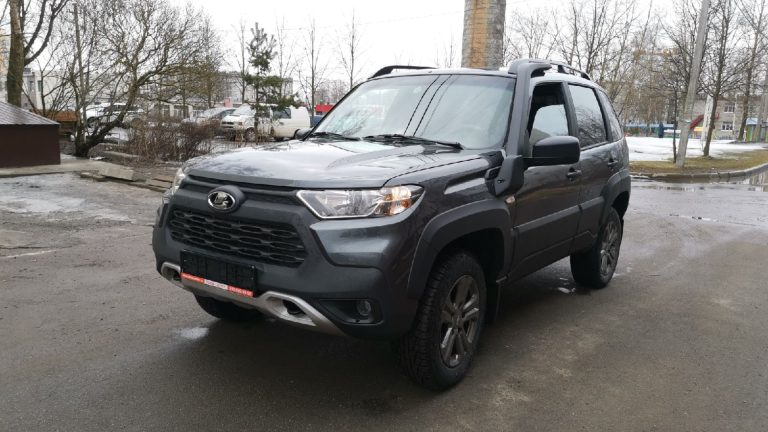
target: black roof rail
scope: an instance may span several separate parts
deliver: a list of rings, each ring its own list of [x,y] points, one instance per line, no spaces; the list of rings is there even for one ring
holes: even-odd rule
[[[386,66],[380,69],[370,77],[375,78],[380,76],[387,75],[398,69],[407,70],[435,69],[434,67],[424,66],[400,65],[389,65],[391,66]]]
[[[514,61],[510,64],[508,72],[511,74],[518,74],[518,71],[523,64],[536,64],[541,66],[533,68],[536,71],[541,71],[556,67],[557,72],[562,73],[576,75],[580,76],[580,77],[591,81],[591,77],[585,72],[577,69],[563,62],[541,59],[534,59],[527,58],[523,59],[519,59]]]

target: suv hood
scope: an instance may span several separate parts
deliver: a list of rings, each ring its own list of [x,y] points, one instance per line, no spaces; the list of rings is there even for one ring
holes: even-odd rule
[[[248,118],[250,116],[244,115],[235,115],[229,114],[222,119],[222,121],[233,121],[231,122],[238,121]]]
[[[448,164],[480,158],[480,151],[459,150],[437,145],[411,145],[399,147],[366,141],[291,141],[283,143],[255,148],[245,148],[228,152],[203,156],[189,161],[187,174],[235,182],[297,188],[347,188],[380,187],[395,176]]]

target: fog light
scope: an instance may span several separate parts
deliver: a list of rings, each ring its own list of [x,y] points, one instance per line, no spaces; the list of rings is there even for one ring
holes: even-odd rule
[[[370,301],[366,300],[356,300],[356,309],[358,314],[362,317],[366,318],[370,316],[372,312],[372,305]]]

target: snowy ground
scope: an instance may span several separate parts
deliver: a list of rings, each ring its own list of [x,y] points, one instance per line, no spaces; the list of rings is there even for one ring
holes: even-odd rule
[[[672,138],[665,138],[661,139],[654,137],[627,137],[627,141],[630,151],[630,161],[659,161],[672,159]],[[729,153],[736,153],[761,149],[768,148],[768,144],[753,144],[735,143],[730,140],[712,140],[710,147],[710,155],[714,157]],[[698,139],[690,139],[688,143],[687,154],[688,157],[695,157],[702,156],[703,142]],[[675,144],[679,145],[679,137]]]

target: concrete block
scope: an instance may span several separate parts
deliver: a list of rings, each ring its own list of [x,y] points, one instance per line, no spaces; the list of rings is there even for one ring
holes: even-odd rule
[[[133,169],[128,168],[120,166],[114,166],[106,166],[101,168],[99,172],[102,176],[124,180],[130,181],[134,181],[136,175]]]

